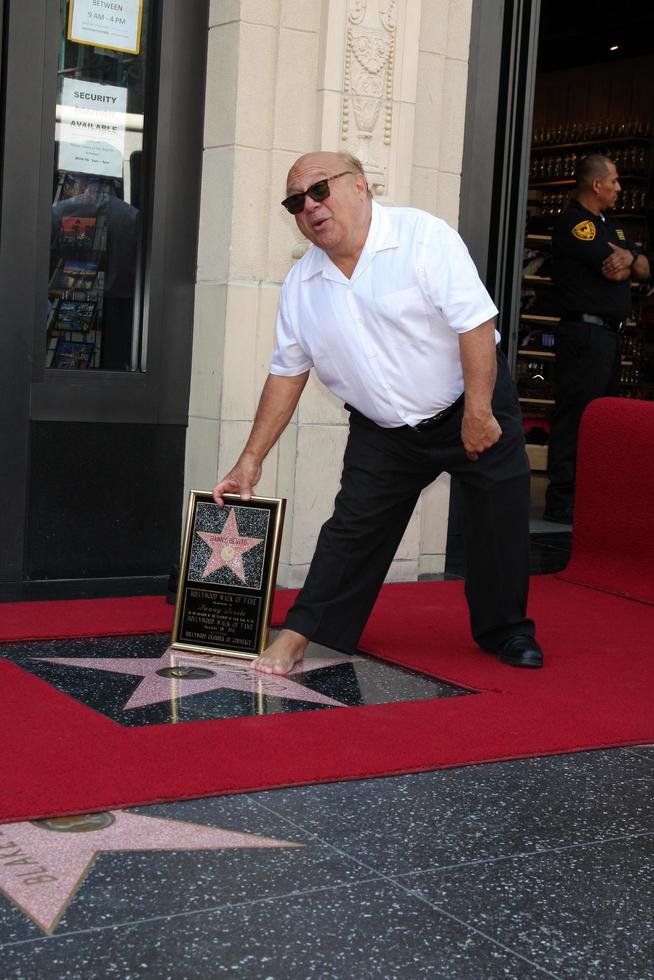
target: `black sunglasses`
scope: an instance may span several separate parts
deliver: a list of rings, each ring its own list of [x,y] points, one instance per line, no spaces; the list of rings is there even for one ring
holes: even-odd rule
[[[341,176],[354,173],[350,171],[345,171],[321,180],[312,185],[304,192],[293,194],[281,202],[290,214],[298,214],[304,209],[306,194],[315,202],[321,202],[329,197],[330,194],[329,181],[334,180]]]

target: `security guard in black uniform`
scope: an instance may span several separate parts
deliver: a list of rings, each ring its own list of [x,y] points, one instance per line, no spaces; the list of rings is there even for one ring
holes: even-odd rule
[[[555,336],[556,363],[555,368],[556,405],[553,416],[548,458],[548,484],[544,519],[564,524],[572,523],[574,499],[576,455],[579,423],[584,410],[593,398],[618,395],[620,370],[620,331],[631,309],[630,280],[646,280],[649,275],[649,261],[627,237],[618,219],[603,216],[602,210],[614,208],[621,188],[615,164],[605,155],[593,154],[581,160],[576,173],[577,196],[557,221],[552,236],[553,277],[558,293],[561,318]]]

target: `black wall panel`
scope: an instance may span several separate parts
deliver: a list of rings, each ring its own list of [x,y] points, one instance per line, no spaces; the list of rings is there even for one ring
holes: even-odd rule
[[[73,579],[167,575],[178,556],[181,530],[185,427],[135,424],[65,423],[33,422],[31,433],[31,478],[29,492],[29,524],[26,562],[29,579]]]

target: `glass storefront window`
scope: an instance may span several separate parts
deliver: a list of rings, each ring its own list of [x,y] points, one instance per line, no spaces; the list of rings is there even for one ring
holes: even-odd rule
[[[128,371],[139,370],[141,337],[140,276],[146,190],[144,175],[144,132],[151,126],[146,95],[152,70],[147,44],[152,0],[60,0],[60,25],[57,105],[45,365],[52,369]]]

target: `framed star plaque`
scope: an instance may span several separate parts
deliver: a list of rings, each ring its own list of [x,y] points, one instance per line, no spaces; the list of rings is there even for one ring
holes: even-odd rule
[[[273,594],[276,580],[285,506],[285,499],[253,497],[247,502],[232,494],[224,494],[224,507],[217,506],[210,492],[191,491],[184,535],[171,644],[176,649],[255,659],[267,645]]]

